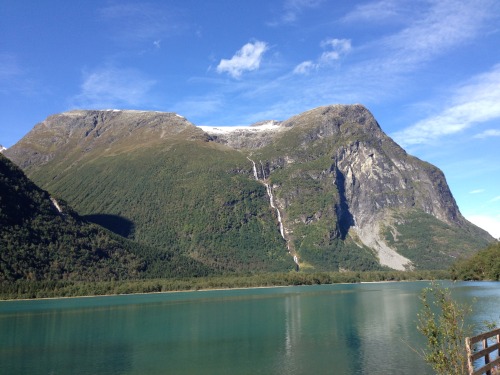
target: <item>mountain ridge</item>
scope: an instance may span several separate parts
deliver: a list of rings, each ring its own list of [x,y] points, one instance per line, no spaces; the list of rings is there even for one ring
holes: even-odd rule
[[[431,268],[437,263],[449,264],[454,258],[478,250],[493,239],[463,218],[448,187],[443,173],[439,169],[408,154],[384,133],[372,114],[361,104],[317,107],[283,121],[264,121],[245,128],[198,127],[176,113],[133,111],[74,111],[52,116],[38,125],[23,139],[7,151],[6,155],[19,165],[39,184],[63,197],[85,214],[123,214],[136,224],[135,240],[161,247],[171,247],[203,263],[229,270],[251,269],[253,255],[262,260],[269,256],[282,267],[287,263],[282,254],[294,256],[303,270],[373,269],[382,266],[398,269]],[[409,222],[427,227],[433,238],[413,238],[404,227]],[[193,225],[186,213],[203,216],[198,225]],[[166,207],[152,206],[149,201],[159,198]],[[150,211],[143,212],[137,207],[145,202]],[[134,179],[144,180],[143,187],[136,186]],[[252,244],[252,235],[255,243],[264,248],[256,250]],[[425,261],[419,258],[418,252],[426,253]],[[456,243],[457,233],[464,234]],[[217,250],[214,243],[224,244]],[[163,219],[166,228],[160,229]]]

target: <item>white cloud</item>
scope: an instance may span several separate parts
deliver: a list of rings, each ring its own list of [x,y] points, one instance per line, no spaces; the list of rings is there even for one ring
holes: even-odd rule
[[[330,64],[333,62],[338,60],[346,54],[350,52],[351,48],[351,40],[345,39],[330,38],[330,39],[323,40],[320,45],[323,49],[327,49],[322,54],[319,59],[315,62],[311,61],[312,60],[305,61],[296,66],[293,71],[294,74],[309,74],[312,70],[321,68]]]
[[[332,61],[338,60],[342,56],[348,53],[351,49],[351,41],[347,39],[339,39],[334,38],[325,40],[321,44],[321,48],[330,49],[322,53],[320,60],[320,64],[326,64]]]
[[[500,238],[500,218],[491,216],[479,215],[472,215],[465,218],[481,228],[487,231],[495,238]]]
[[[469,192],[471,194],[477,194],[482,193],[486,190],[482,189],[476,189]]]
[[[295,67],[293,73],[296,74],[309,74],[310,71],[315,69],[317,68],[317,64],[316,64],[309,60],[310,61],[305,61],[301,63]]]
[[[440,137],[456,133],[468,128],[479,123],[495,119],[500,117],[500,63],[490,71],[475,77],[472,81],[458,88],[452,101],[440,113],[422,120],[415,124],[393,135],[399,144],[403,145],[422,144],[429,143]]]
[[[122,69],[108,66],[84,74],[84,80],[81,86],[81,93],[73,98],[73,104],[79,107],[102,108],[112,108],[125,105],[130,106],[137,106],[144,102],[150,89],[155,85],[155,81],[147,78],[140,72],[134,69]]]
[[[483,139],[485,138],[496,137],[500,136],[500,130],[498,129],[489,129],[475,135],[474,138]]]
[[[243,72],[257,70],[260,66],[261,60],[264,53],[268,48],[267,43],[261,41],[257,41],[253,43],[247,43],[239,50],[235,54],[231,59],[222,59],[217,67],[217,72],[221,73],[226,72],[234,78],[239,78]]]
[[[490,202],[493,202],[500,201],[500,196],[496,196],[496,197],[490,200]]]

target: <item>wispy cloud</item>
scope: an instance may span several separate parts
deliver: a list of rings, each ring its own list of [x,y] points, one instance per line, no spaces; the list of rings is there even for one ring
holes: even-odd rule
[[[71,105],[79,107],[90,108],[112,108],[124,106],[137,106],[142,104],[146,101],[148,93],[155,84],[155,81],[147,77],[139,71],[134,69],[120,68],[111,66],[108,66],[84,73],[84,78],[81,87],[81,92],[71,100]]]
[[[454,96],[453,100],[438,113],[419,122],[393,135],[398,142],[403,145],[421,144],[430,143],[440,137],[460,132],[476,124],[494,119],[500,117],[500,63],[488,72],[477,76],[467,83],[458,88]]]
[[[329,65],[333,62],[338,60],[345,55],[350,52],[351,48],[351,40],[345,39],[330,38],[325,40],[320,43],[321,47],[325,50],[318,59],[318,60],[314,62],[310,60],[303,62],[299,64],[294,68],[293,73],[298,74],[307,74],[313,70]]]
[[[16,77],[22,74],[22,70],[20,67],[16,57],[11,54],[2,53],[0,56],[0,80],[3,81],[11,79],[12,77]]]
[[[327,50],[323,53],[320,58],[320,64],[327,64],[333,61],[340,59],[340,57],[348,53],[351,49],[351,40],[347,39],[342,39],[330,38],[332,39],[327,39],[322,42],[321,47]]]
[[[494,137],[500,137],[500,129],[489,129],[475,135],[474,134],[474,138],[481,139],[489,138]]]
[[[226,72],[235,79],[241,77],[242,73],[246,71],[252,71],[259,68],[263,55],[268,48],[267,43],[260,41],[245,44],[240,50],[239,49],[231,59],[222,59],[217,67],[217,72],[220,73]]]
[[[286,24],[295,22],[298,18],[305,10],[310,9],[316,8],[322,4],[325,0],[285,0],[283,3],[281,14],[278,20],[270,23],[271,26],[276,26],[282,24]]]
[[[469,192],[471,194],[477,194],[482,193],[486,190],[482,189],[476,189]]]
[[[500,201],[500,196],[498,196],[494,197],[494,198],[489,201],[491,202],[495,202]]]
[[[152,41],[153,43],[178,32],[183,29],[182,22],[179,21],[180,17],[172,14],[173,10],[149,3],[145,2],[117,3],[101,8],[98,13],[105,26],[109,31],[110,37],[117,41],[129,43]]]
[[[294,74],[309,74],[312,70],[317,69],[318,65],[318,63],[316,63],[310,60],[301,63],[296,66],[293,71]]]
[[[493,19],[494,7],[494,0],[473,0],[466,2],[459,0],[431,0],[425,11],[411,12],[411,8],[403,9],[393,5],[391,12],[400,12],[399,22],[405,25],[400,31],[372,42],[362,47],[366,50],[377,51],[380,58],[372,60],[357,68],[359,70],[371,71],[378,74],[400,74],[412,71],[435,58],[444,54],[450,50],[470,42],[479,35],[481,31],[486,29],[487,21]],[[357,17],[367,17],[371,12],[375,13],[392,2],[388,1],[381,1],[369,11],[359,13]],[[380,14],[380,18],[386,17]]]
[[[341,66],[334,64],[335,70],[326,69],[318,74],[296,82],[287,82],[288,86],[296,85],[300,87],[300,95],[303,103],[309,101],[307,95],[311,95],[311,103],[318,103],[318,98],[325,98],[320,101],[326,104],[340,100],[342,102],[362,102],[366,104],[378,103],[390,97],[406,91],[404,87],[412,78],[414,72],[450,51],[473,41],[493,23],[496,6],[493,0],[472,0],[468,2],[453,0],[430,0],[423,8],[410,2],[401,2],[381,1],[373,3],[371,8],[358,8],[357,17],[367,17],[370,13],[383,12],[377,17],[381,19],[397,13],[397,24],[403,26],[391,34],[375,38],[362,44],[357,44],[355,48],[351,47],[348,52],[352,57],[349,63]],[[298,77],[319,71],[321,58],[307,58],[294,67],[292,76]],[[458,103],[458,97],[456,102],[447,104],[450,106]],[[419,12],[412,12],[416,6]],[[353,12],[350,17],[355,17]]]
[[[212,93],[205,96],[190,97],[178,102],[172,106],[173,110],[178,113],[183,115],[190,119],[198,117],[203,117],[214,113],[220,110],[223,105],[224,100],[222,95],[216,93]]]
[[[382,0],[363,4],[357,5],[354,10],[345,15],[342,19],[343,22],[367,22],[374,23],[385,22],[389,19],[395,19],[401,21],[401,17],[405,15],[409,12],[409,3],[398,0]]]
[[[0,53],[0,94],[7,94],[15,92],[30,96],[36,93],[35,86],[37,86],[29,77],[25,69],[18,60],[17,56],[6,53]]]

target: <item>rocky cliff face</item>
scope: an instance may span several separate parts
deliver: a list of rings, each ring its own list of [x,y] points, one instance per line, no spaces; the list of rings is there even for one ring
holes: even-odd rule
[[[409,155],[384,133],[370,112],[362,105],[336,105],[317,108],[294,117],[281,123],[276,123],[265,132],[246,130],[217,134],[214,140],[259,156],[259,178],[266,177],[272,181],[274,171],[282,175],[288,170],[294,171],[285,181],[272,184],[280,208],[284,213],[284,224],[288,231],[294,248],[300,247],[300,243],[292,233],[303,225],[307,226],[322,219],[335,224],[326,236],[345,240],[349,233],[367,247],[375,251],[381,264],[396,269],[413,268],[415,262],[397,252],[397,246],[389,246],[384,238],[383,230],[395,226],[394,212],[420,211],[459,230],[471,231],[471,225],[461,214],[441,171],[435,167]],[[311,195],[330,191],[331,201],[314,212],[305,215],[307,208],[297,215],[287,212],[302,200],[301,195]],[[298,186],[300,180],[313,180],[316,185],[314,191]],[[487,234],[478,230],[480,238],[488,238]],[[258,141],[265,134],[267,142]],[[448,257],[460,255],[455,252]],[[209,135],[216,135],[208,129]],[[312,170],[309,165],[316,164]],[[237,140],[246,139],[244,143]]]
[[[85,190],[86,179],[98,178],[82,172],[88,167],[98,165],[109,174],[123,174],[125,170],[113,167],[113,163],[128,157],[135,162],[149,160],[151,165],[133,170],[133,176],[152,179],[147,170],[154,168],[162,183],[177,189],[186,182],[190,188],[203,185],[193,174],[203,175],[215,185],[224,182],[211,198],[214,210],[220,212],[220,207],[232,207],[235,223],[241,221],[240,235],[247,236],[244,231],[249,220],[262,223],[269,229],[268,216],[274,217],[274,232],[282,232],[283,248],[305,269],[329,270],[350,269],[373,269],[377,264],[397,269],[431,268],[437,264],[448,264],[456,257],[479,249],[492,239],[486,233],[465,220],[460,213],[442,172],[435,167],[409,155],[386,135],[368,110],[360,105],[333,105],[310,110],[282,122],[265,121],[246,128],[221,128],[197,127],[176,114],[129,111],[74,111],[50,117],[5,153],[45,187],[57,191],[76,208],[94,206],[87,200],[98,195],[102,207],[123,207],[119,197],[107,197],[104,188],[96,184],[93,189],[103,189],[99,194]],[[248,201],[233,197],[229,206],[217,206],[227,204],[226,189],[233,191],[245,191],[260,202],[255,211],[248,211]],[[186,252],[208,264],[213,252],[202,253],[211,245],[201,242]],[[211,228],[197,228],[189,237],[210,236]],[[131,210],[131,218],[139,229],[148,226]],[[193,195],[180,194],[184,199],[197,200],[201,192],[194,189]],[[206,203],[194,205],[191,215],[196,216]],[[185,238],[187,229],[178,229],[173,238]],[[262,204],[267,205],[264,222],[258,217],[263,215]],[[175,169],[170,169],[174,162],[179,162]],[[140,200],[129,196],[128,202]],[[182,155],[182,147],[190,150]],[[189,227],[189,218],[183,227]],[[235,229],[232,223],[228,233]],[[164,200],[173,199],[166,194]]]

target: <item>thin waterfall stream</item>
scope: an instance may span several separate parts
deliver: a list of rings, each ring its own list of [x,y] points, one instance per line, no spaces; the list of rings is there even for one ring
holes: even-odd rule
[[[287,245],[287,251],[291,254],[289,242],[285,235],[285,229],[283,223],[281,214],[279,209],[274,203],[274,198],[271,185],[266,182],[266,177],[264,168],[261,161],[260,163],[263,180],[259,179],[256,164],[253,160],[248,157],[246,158],[252,163],[253,167],[253,173],[256,180],[264,185],[269,198],[271,208],[275,209],[277,216],[279,225],[280,233],[282,237],[285,241]],[[297,255],[293,255],[294,263],[299,267],[298,259]]]

